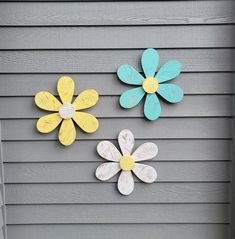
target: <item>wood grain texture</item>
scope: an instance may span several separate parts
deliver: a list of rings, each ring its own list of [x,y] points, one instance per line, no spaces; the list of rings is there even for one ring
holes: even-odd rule
[[[96,178],[102,181],[105,181],[110,179],[111,178],[121,170],[118,163],[116,162],[107,162],[99,165],[95,170],[95,174]],[[94,175],[94,170],[93,173]]]
[[[78,125],[80,129],[87,133],[93,133],[97,130],[99,126],[99,122],[96,117],[91,114],[84,112],[76,112],[74,116],[73,117],[74,122]]]
[[[83,25],[160,25],[171,24],[175,25],[180,24],[216,24],[231,23],[235,22],[233,11],[234,1],[221,1],[166,1],[144,2],[116,2],[95,3],[90,4],[85,2],[72,2],[68,4],[65,2],[55,2],[53,3],[44,1],[43,5],[38,2],[13,3],[7,2],[1,3],[0,14],[0,25],[5,26],[19,26],[26,25],[30,26],[35,25],[58,25],[60,26]]]
[[[95,177],[95,171],[97,167],[103,163],[111,164],[112,163],[105,160],[101,160],[97,157],[98,162],[92,163],[71,162],[69,163],[64,162],[62,163],[11,163],[5,164],[5,183],[49,183],[88,182],[101,183]],[[192,182],[217,181],[231,181],[231,162],[159,162],[155,162],[140,162],[140,164],[146,164],[155,168],[158,174],[158,178],[156,182],[187,182],[194,181]],[[117,182],[118,175],[117,175],[108,181],[110,182]],[[114,169],[114,170],[117,174],[118,170]],[[136,177],[134,181],[139,181]]]
[[[135,137],[132,131],[128,129],[124,129],[120,131],[118,135],[118,143],[122,153],[122,155],[131,155],[133,147],[134,147],[135,141]]]
[[[97,146],[96,148],[98,155],[104,159],[109,160],[107,161],[119,162],[119,161],[122,157],[121,151],[117,149],[117,148],[112,142],[108,141],[100,141]]]
[[[130,223],[134,221],[137,223],[229,223],[229,205],[223,204],[148,204],[144,205],[132,204],[133,205],[123,204],[121,208],[119,204],[101,204],[98,208],[96,204],[82,205],[7,205],[7,224],[38,224],[45,223],[50,224],[89,223]],[[108,218],[107,215],[113,215]]]
[[[67,103],[71,103],[71,102],[74,92],[75,85],[73,79],[68,76],[63,76],[59,78],[57,84],[57,90],[60,97],[61,101],[63,104]]]
[[[131,172],[130,171],[126,171],[122,170],[119,176],[117,184],[118,191],[123,195],[126,196],[128,196],[133,192],[134,188],[134,180]]]
[[[62,103],[49,92],[47,91],[40,91],[35,95],[34,100],[35,104],[40,108],[44,110],[51,111],[57,111],[57,113],[62,105]]]
[[[0,72],[3,73],[75,73],[79,72],[82,73],[94,73],[98,72],[103,73],[114,73],[121,64],[129,64],[136,68],[140,72],[140,58],[143,51],[141,50],[63,50],[51,51],[47,50],[11,51],[0,51]],[[159,50],[160,57],[160,66],[167,60],[177,60],[181,62],[183,72],[194,72],[198,71],[203,72],[208,72],[233,71],[232,59],[234,50],[230,49],[174,49],[168,50]]]
[[[63,120],[59,129],[58,140],[59,138],[60,143],[64,145],[64,146],[68,146],[72,144],[75,141],[76,137],[76,129],[73,121],[71,120],[73,119],[69,119],[67,120]]]
[[[149,160],[151,159],[152,160],[156,157],[158,153],[158,149],[157,145],[151,142],[145,142],[145,143],[140,145],[136,150],[133,150],[132,157],[134,158],[135,162]]]
[[[34,96],[38,92],[42,90],[48,90],[54,95],[58,94],[55,86],[57,81],[61,74],[0,74],[0,96]],[[176,83],[183,89],[185,94],[233,94],[233,82],[232,73],[213,73],[209,72],[205,73],[195,72],[197,73],[181,73],[179,77],[175,80],[172,80],[171,83]],[[82,74],[69,74],[75,80],[75,93],[78,93],[86,89],[96,88],[100,95],[110,95],[114,96],[119,95],[131,87],[126,84],[121,84],[117,78],[116,74]]]
[[[151,183],[155,182],[158,177],[157,175],[158,175],[155,169],[151,166],[144,164],[135,164],[135,166],[132,171],[133,171],[136,176],[142,181],[146,183]]]
[[[4,162],[75,162],[96,162],[102,160],[96,156],[98,156],[95,149],[100,141],[98,140],[94,140],[90,141],[77,141],[70,147],[65,149],[53,141],[3,141],[4,153]],[[152,160],[156,161],[190,161],[229,161],[232,153],[232,140],[225,140],[217,139],[213,140],[197,139],[193,139],[189,140],[185,139],[151,139],[152,142],[158,145],[159,151],[157,157]],[[135,148],[147,141],[137,139],[136,141]],[[113,143],[118,147],[116,139]],[[77,157],[71,157],[71,155],[77,155]]]
[[[49,133],[53,131],[59,125],[62,120],[62,119],[59,114],[60,113],[51,113],[44,115],[44,116],[37,120],[37,122],[36,126],[37,130],[41,133]]]
[[[91,235],[95,234],[97,239],[120,239],[120,230],[128,238],[142,239],[143,238],[148,239],[152,239],[156,234],[158,237],[158,239],[181,239],[183,234],[185,238],[196,239],[214,239],[229,238],[229,226],[225,224],[215,224],[217,225],[209,224],[205,225],[201,224],[200,225],[192,224],[146,224],[142,225],[138,224],[117,224],[113,225],[111,224],[105,225],[101,224],[97,225],[81,224],[67,224],[65,225],[8,225],[8,239],[32,239],[30,238],[39,239],[49,239],[53,238],[62,239],[66,238],[68,239],[87,238]]]
[[[141,118],[134,120],[127,118],[112,118],[114,119],[104,118],[99,120],[101,130],[99,130],[92,134],[88,135],[79,131],[79,140],[83,140],[88,139],[92,140],[97,139],[116,139],[117,132],[119,132],[123,129],[127,128],[131,130],[135,133],[135,138],[140,139],[170,139],[179,138],[224,139],[232,139],[232,119],[228,118],[159,118],[157,124],[146,124],[146,120]],[[57,131],[46,135],[41,134],[36,131],[35,126],[36,121],[31,119],[17,120],[7,119],[9,120],[2,120],[2,126],[3,130],[2,135],[2,140],[52,140],[56,139],[57,135]],[[142,127],[145,129],[145,134],[143,134]]]
[[[204,48],[233,47],[235,46],[233,34],[234,26],[232,25],[199,26],[195,25],[196,26],[142,26],[119,27],[115,26],[109,27],[40,27],[14,27],[8,28],[4,27],[0,28],[0,48],[5,50],[10,49],[111,49],[148,48],[153,46],[159,48]],[[130,30],[132,34],[129,34]]]
[[[135,183],[135,190],[133,194],[128,197],[123,197],[117,190],[117,183],[107,183],[103,182],[101,183],[83,183],[41,184],[6,184],[6,202],[8,205],[13,204],[79,204],[95,204],[125,204],[140,203],[144,205],[146,203],[199,203],[229,203],[231,194],[230,187],[230,183],[213,182],[181,183],[183,182],[173,183],[174,182],[155,183],[150,185],[146,185],[142,183]]]
[[[79,94],[75,99],[73,103],[73,105],[75,108],[75,110],[83,110],[92,107],[96,105],[99,99],[99,96],[97,91],[93,89],[87,89],[79,93]]]

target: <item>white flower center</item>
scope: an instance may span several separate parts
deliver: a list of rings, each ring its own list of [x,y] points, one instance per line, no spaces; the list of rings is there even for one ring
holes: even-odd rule
[[[74,116],[75,112],[75,109],[73,105],[69,103],[65,103],[67,104],[64,104],[60,107],[59,112],[60,116],[64,119],[70,119]]]

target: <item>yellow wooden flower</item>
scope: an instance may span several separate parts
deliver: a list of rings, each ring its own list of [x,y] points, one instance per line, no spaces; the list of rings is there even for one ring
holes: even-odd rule
[[[71,78],[67,76],[62,76],[58,81],[57,85],[57,89],[61,102],[49,92],[45,91],[42,91],[36,94],[35,99],[36,105],[40,108],[48,111],[55,112],[45,116],[41,117],[37,122],[37,128],[39,132],[44,133],[48,133],[52,131],[61,123],[61,124],[58,136],[59,140],[62,144],[66,146],[71,145],[75,141],[76,135],[76,130],[74,124],[74,122],[84,131],[88,133],[92,133],[96,131],[99,127],[99,123],[97,119],[92,115],[84,112],[79,111],[94,106],[97,102],[99,97],[97,91],[93,89],[88,89],[81,92],[74,101],[72,104],[72,102],[74,91],[74,82]]]

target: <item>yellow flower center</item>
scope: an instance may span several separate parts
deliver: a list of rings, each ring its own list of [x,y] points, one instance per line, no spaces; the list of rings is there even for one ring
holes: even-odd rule
[[[146,93],[155,93],[157,90],[159,85],[157,80],[153,77],[149,77],[145,79],[142,85],[143,88]]]
[[[59,112],[59,113],[61,117],[61,118],[66,119],[70,119],[74,116],[75,112],[75,109],[73,105],[69,103],[65,103],[67,104],[64,104],[60,107]]]
[[[132,170],[135,164],[135,162],[133,158],[133,157],[125,155],[120,159],[119,164],[120,164],[120,168],[125,171],[129,171]]]

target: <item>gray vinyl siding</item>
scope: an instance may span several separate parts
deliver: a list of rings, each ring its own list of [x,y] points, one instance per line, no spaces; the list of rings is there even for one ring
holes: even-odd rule
[[[0,82],[1,158],[3,167],[0,171],[2,179],[0,186],[1,195],[0,200],[0,239],[119,239],[123,238],[144,239],[231,239],[231,219],[232,195],[231,186],[232,172],[234,96],[233,80],[234,28],[235,18],[233,1],[103,1],[23,1],[0,1]],[[173,105],[162,102],[162,115],[156,122],[148,122],[143,118],[143,103],[130,110],[124,110],[117,104],[120,94],[131,87],[118,81],[116,74],[118,66],[127,63],[140,70],[140,57],[144,49],[152,46],[160,51],[160,65],[171,59],[178,59],[183,65],[182,73],[174,82],[183,88],[185,96],[181,103]],[[57,130],[47,135],[39,134],[35,129],[36,119],[47,113],[36,108],[33,98],[37,91],[47,90],[56,95],[56,80],[63,74],[70,75],[76,83],[76,94],[87,88],[96,88],[100,95],[100,99],[96,107],[87,111],[99,117],[100,127],[96,133],[87,135],[79,130],[76,142],[67,149],[57,142]],[[96,146],[101,139],[111,140],[115,145],[118,132],[126,127],[134,132],[136,139],[136,146],[148,141],[156,143],[159,148],[159,155],[148,165],[153,165],[158,173],[158,181],[150,185],[144,184],[135,179],[135,190],[130,196],[126,197],[119,194],[116,187],[117,176],[107,182],[99,182],[94,175],[95,168],[102,162],[96,152]],[[7,234],[3,232],[7,223]]]
[[[7,234],[6,233],[6,210],[5,193],[4,177],[3,160],[3,150],[2,141],[1,137],[0,138],[1,142],[0,143],[0,237],[1,239],[6,238]],[[1,136],[1,123],[0,125],[0,136]]]

